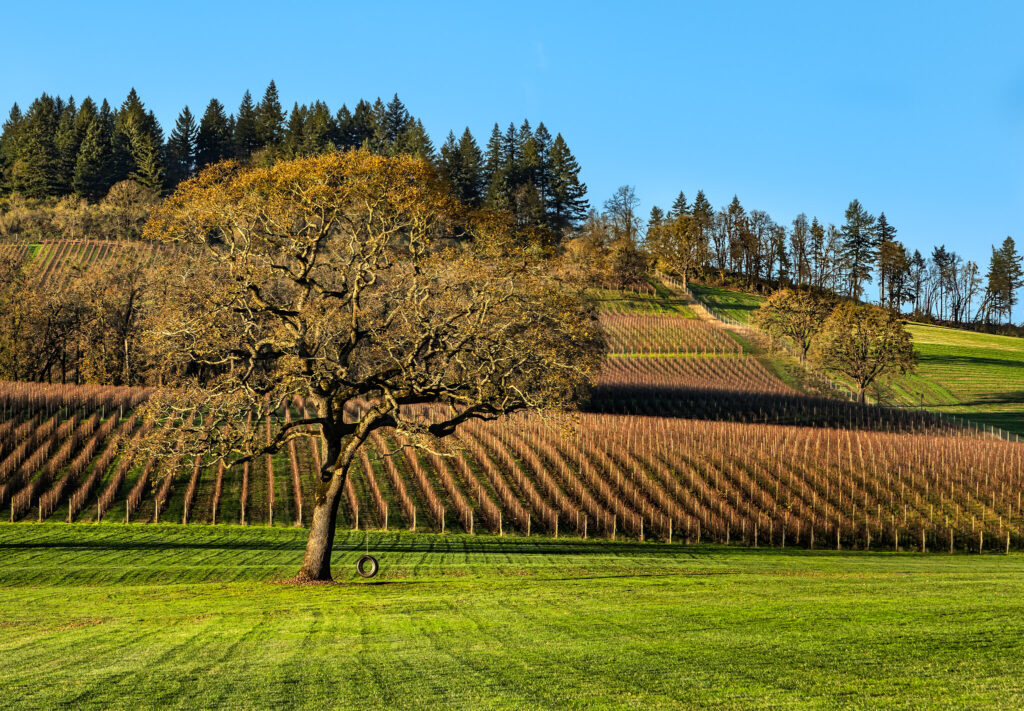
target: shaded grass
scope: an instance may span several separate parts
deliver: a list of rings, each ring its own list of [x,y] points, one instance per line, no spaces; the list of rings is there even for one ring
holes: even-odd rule
[[[753,314],[764,300],[764,297],[724,288],[691,282],[687,285],[695,297],[706,305],[713,313],[726,316],[741,323],[750,323]]]
[[[10,707],[136,708],[229,706],[243,708],[456,708],[902,707],[1018,707],[1024,700],[1024,556],[962,556],[740,549],[643,543],[398,533],[362,535],[340,532],[334,566],[343,585],[299,587],[269,582],[295,573],[302,553],[303,532],[281,528],[22,524],[0,526],[1,683]],[[353,562],[366,545],[382,559],[381,584],[355,584]]]
[[[696,315],[683,300],[657,281],[653,280],[649,282],[656,291],[655,295],[608,289],[592,289],[588,292],[601,311],[612,313],[646,315],[673,315],[696,319]]]

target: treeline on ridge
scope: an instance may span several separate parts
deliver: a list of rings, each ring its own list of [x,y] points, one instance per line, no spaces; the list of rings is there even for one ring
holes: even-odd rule
[[[788,225],[775,221],[766,211],[745,208],[735,195],[729,204],[716,210],[701,190],[691,202],[682,191],[667,212],[655,205],[645,221],[638,212],[639,200],[633,187],[621,186],[605,203],[602,211],[592,210],[568,247],[581,263],[600,264],[609,285],[643,285],[648,270],[654,266],[685,281],[691,278],[765,293],[784,286],[823,292],[858,301],[872,300],[895,312],[910,312],[915,318],[950,322],[956,326],[1011,323],[1024,281],[1024,259],[1011,236],[993,246],[987,270],[940,244],[926,256],[919,250],[910,250],[896,238],[897,231],[883,212],[874,217],[857,199],[849,202],[842,225],[828,224],[801,213]],[[877,298],[869,292],[868,284],[878,283]]]
[[[77,101],[42,94],[24,111],[15,103],[0,133],[0,236],[137,237],[139,220],[129,221],[114,216],[127,211],[145,214],[157,200],[203,168],[228,158],[263,166],[279,160],[359,147],[384,155],[412,154],[434,164],[452,185],[453,192],[469,206],[509,210],[520,233],[547,244],[558,240],[563,232],[578,225],[587,213],[586,185],[579,180],[580,167],[561,134],[552,135],[541,121],[534,129],[528,120],[501,130],[496,122],[487,143],[482,148],[467,127],[458,137],[451,131],[438,150],[420,120],[411,114],[396,94],[390,102],[360,100],[351,111],[345,104],[334,113],[322,99],[284,111],[273,80],[258,103],[247,90],[236,112],[230,114],[220,100],[212,99],[199,119],[185,106],[166,140],[160,123],[133,89],[117,109],[105,99],[98,105],[92,98]]]

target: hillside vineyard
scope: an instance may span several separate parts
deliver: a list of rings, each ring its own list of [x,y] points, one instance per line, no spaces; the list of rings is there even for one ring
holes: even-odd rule
[[[605,312],[613,353],[596,383],[589,411],[573,417],[528,415],[463,425],[442,452],[422,452],[389,429],[375,434],[366,444],[347,482],[339,525],[347,528],[610,538],[778,546],[936,550],[1001,550],[1024,547],[1021,492],[1024,475],[1024,446],[953,426],[932,415],[804,396],[777,379],[715,323],[672,314],[644,315]],[[309,524],[316,475],[324,452],[317,437],[292,440],[282,452],[229,468],[179,456],[159,460],[127,457],[121,445],[139,436],[143,425],[136,408],[153,392],[149,389],[11,383],[0,385],[0,504],[12,521],[35,520],[150,522],[301,526]],[[273,416],[287,420],[303,416],[307,404],[297,399],[281,403]]]

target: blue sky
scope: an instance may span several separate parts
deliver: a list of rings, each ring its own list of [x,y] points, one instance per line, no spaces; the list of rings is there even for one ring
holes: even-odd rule
[[[273,77],[286,104],[324,98],[332,107],[397,92],[440,144],[449,129],[468,125],[483,144],[492,124],[543,120],[552,131],[563,133],[582,165],[592,204],[599,206],[620,184],[635,184],[645,213],[653,203],[666,207],[681,188],[691,197],[701,187],[716,207],[738,194],[746,208],[760,208],[787,225],[799,211],[839,224],[847,202],[856,197],[874,214],[884,210],[907,245],[924,250],[939,242],[987,266],[990,245],[1012,234],[1020,245],[1024,237],[1024,3],[625,2],[519,2],[514,3],[332,2],[276,3],[20,3],[5,10],[6,38],[0,46],[0,105],[26,104],[41,92],[121,100],[133,85],[168,130],[184,103],[199,113],[213,95],[234,111],[246,87],[258,97]]]

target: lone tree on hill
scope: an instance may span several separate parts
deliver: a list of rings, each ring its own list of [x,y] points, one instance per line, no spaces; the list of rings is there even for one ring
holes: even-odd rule
[[[688,283],[689,276],[707,262],[709,255],[708,241],[705,232],[702,228],[697,217],[688,213],[675,211],[682,208],[674,207],[675,216],[668,220],[664,220],[650,226],[647,233],[646,242],[651,253],[666,265],[667,269],[680,275],[684,285]],[[676,206],[681,201],[677,197]]]
[[[894,313],[882,307],[844,302],[835,308],[825,321],[810,350],[811,359],[824,368],[850,378],[857,385],[857,402],[864,403],[866,388],[880,376],[887,373],[904,373],[913,369],[916,361],[911,337],[905,329],[903,321]]]
[[[582,396],[603,355],[603,341],[591,308],[582,295],[557,282],[536,262],[484,227],[467,239],[451,239],[453,226],[474,224],[430,165],[414,158],[374,156],[364,151],[347,151],[246,170],[233,163],[220,163],[181,185],[147,224],[146,237],[185,244],[181,264],[162,286],[154,335],[170,381],[177,386],[154,398],[148,416],[175,425],[161,428],[147,447],[155,455],[186,451],[235,464],[278,451],[296,436],[322,437],[325,450],[300,580],[331,580],[330,560],[338,508],[349,467],[362,444],[376,428],[394,427],[420,446],[429,447],[469,419],[493,419],[518,410],[571,408]],[[272,432],[245,423],[264,423],[283,401],[298,398],[309,405],[309,416],[286,423],[272,421]]]
[[[762,304],[754,316],[754,323],[776,340],[785,337],[790,338],[800,351],[800,361],[803,363],[815,337],[834,308],[836,300],[828,294],[790,289],[783,289],[776,292]]]

